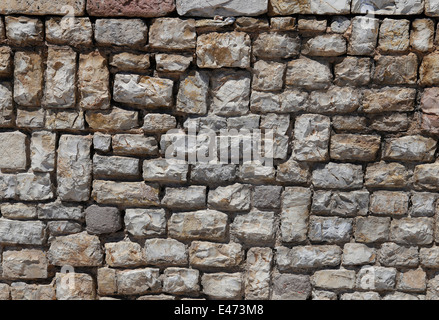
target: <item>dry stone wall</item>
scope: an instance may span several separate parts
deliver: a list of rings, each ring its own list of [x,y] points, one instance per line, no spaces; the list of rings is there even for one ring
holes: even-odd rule
[[[439,0],[364,0],[134,0],[1,0],[0,9],[0,299],[309,299],[342,300],[439,299],[439,168],[438,153],[439,121]],[[168,159],[169,137],[177,138],[190,131],[243,129],[274,130],[273,164],[269,166],[256,162],[207,163]],[[193,148],[200,151],[218,138],[203,134]]]

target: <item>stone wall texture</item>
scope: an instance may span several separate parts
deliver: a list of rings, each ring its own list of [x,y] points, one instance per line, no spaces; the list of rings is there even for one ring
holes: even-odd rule
[[[0,0],[0,300],[110,299],[147,300],[222,299],[291,300],[410,300],[439,299],[439,0],[133,0]],[[265,167],[255,162],[227,163],[201,163],[166,159],[167,131],[174,129],[175,140],[193,127],[197,130],[255,129],[274,130],[273,165]]]

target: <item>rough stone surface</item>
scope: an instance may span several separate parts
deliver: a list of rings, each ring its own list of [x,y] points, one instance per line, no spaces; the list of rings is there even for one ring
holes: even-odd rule
[[[124,3],[119,1],[111,0],[100,1],[98,0],[87,0],[87,12],[93,16],[112,16],[145,17],[147,18],[167,15],[175,10],[175,6],[174,1],[170,0],[159,1],[155,0],[140,0],[140,1]]]

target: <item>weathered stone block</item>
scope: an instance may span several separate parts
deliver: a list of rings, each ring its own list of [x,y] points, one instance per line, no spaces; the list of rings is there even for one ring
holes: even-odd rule
[[[410,176],[408,171],[404,165],[397,163],[390,163],[380,162],[378,163],[370,164],[367,166],[365,180],[365,185],[369,187],[399,188],[405,187]]]
[[[415,135],[417,136],[407,136],[399,138],[387,139],[384,144],[383,155],[383,160],[392,160],[414,162],[429,162],[434,160],[434,156],[436,149],[437,145],[437,141],[431,138]]]
[[[203,289],[203,293],[210,297],[212,299],[226,299],[237,300],[242,298],[243,292],[243,277],[241,273],[211,273],[209,274],[205,273],[202,277],[201,282]]]
[[[303,14],[316,14],[320,15],[335,14],[348,14],[350,11],[350,2],[352,1],[346,0],[339,1],[335,0],[330,0],[323,3],[319,1],[315,0],[309,0],[303,1],[295,0],[291,1],[283,0],[270,0],[270,13],[274,15],[280,15]]]
[[[372,56],[374,52],[377,41],[378,36],[379,20],[375,18],[369,17],[365,17],[357,16],[352,19],[352,30],[348,46],[348,54],[353,55],[365,55]]]
[[[26,17],[24,16],[19,17],[9,16],[5,16],[6,28],[6,36],[10,42],[12,44],[16,46],[30,46],[34,45],[41,44],[43,40],[43,31],[44,27],[42,21],[39,19]]]
[[[286,84],[290,86],[300,87],[311,90],[318,89],[324,89],[328,88],[331,82],[333,77],[329,67],[328,63],[315,60],[307,58],[300,58],[295,60],[289,61],[286,74]]]
[[[168,49],[186,50],[195,49],[197,36],[195,30],[195,20],[190,19],[188,20],[183,20],[176,18],[160,18],[154,20],[150,28],[149,39],[149,45],[153,48],[170,50]]]
[[[409,202],[409,195],[405,192],[378,191],[371,194],[370,207],[370,211],[375,214],[380,215],[403,216],[408,214]]]
[[[138,47],[145,46],[147,42],[148,32],[148,28],[144,21],[140,19],[97,19],[95,23],[95,39],[97,44],[107,46],[131,46]]]
[[[271,276],[270,272],[273,258],[273,254],[271,248],[263,248],[255,247],[249,249],[247,253],[247,271],[245,275],[245,296],[247,300],[265,300],[269,298],[270,290]]]
[[[287,187],[282,195],[281,227],[280,225],[281,235],[282,242],[302,242],[307,239],[309,212],[311,202],[312,193],[308,188],[292,187]]]
[[[179,15],[187,16],[208,17],[213,17],[217,15],[228,16],[257,16],[267,12],[268,0],[252,0],[248,1],[238,0],[226,1],[222,0],[211,3],[206,3],[199,0],[177,0],[176,3],[177,11]]]
[[[197,269],[223,269],[230,268],[232,269],[239,266],[244,260],[244,253],[241,245],[237,243],[221,244],[211,243],[209,242],[193,241],[189,249],[189,262],[191,266]]]
[[[53,1],[49,0],[38,0],[30,2],[26,0],[16,0],[12,1],[5,1],[0,4],[0,14],[17,14],[40,15],[64,15],[68,13],[76,16],[80,16],[84,14],[86,1],[84,0],[57,0]],[[71,13],[69,10],[70,6],[73,9]]]
[[[376,62],[375,69],[373,76],[373,81],[378,84],[385,85],[392,85],[413,84],[417,84],[418,60],[417,56],[413,53],[408,54],[410,55],[404,56],[382,56],[375,58]]]
[[[353,220],[335,217],[321,217],[311,216],[309,226],[308,237],[311,241],[318,242],[334,243],[349,242],[353,231]]]
[[[14,56],[14,101],[21,106],[30,107],[36,107],[41,105],[41,101],[43,90],[43,69],[41,54],[22,51],[17,51]]]
[[[391,224],[391,235],[390,239],[395,242],[400,244],[413,245],[427,245],[433,243],[434,223],[433,218],[404,218],[397,220],[393,220]]]
[[[87,0],[87,12],[92,16],[117,16],[140,17],[150,18],[151,17],[165,16],[175,10],[175,5],[173,0],[165,0],[161,1],[151,0],[142,0],[134,2],[122,2],[114,0]]]
[[[337,270],[323,270],[315,272],[311,279],[313,285],[319,288],[333,290],[349,290],[355,288],[356,273],[352,270],[339,269]]]
[[[159,189],[155,186],[147,185],[142,182],[119,182],[99,180],[94,180],[93,183],[92,197],[98,204],[109,204],[127,206],[138,206],[142,207],[147,206],[156,206],[159,202]]]
[[[0,133],[0,169],[15,170],[22,170],[26,169],[27,162],[26,147],[26,135],[18,131],[13,132],[4,132]]]
[[[382,23],[380,28],[379,37],[379,44],[378,48],[385,53],[399,53],[406,52],[409,48],[410,41],[409,36],[410,25],[410,21],[405,19],[393,19],[385,18]]]
[[[283,272],[306,270],[321,268],[337,267],[341,261],[341,249],[337,246],[323,245],[321,246],[298,246],[291,249],[284,247],[280,247],[276,248],[276,262],[280,271]]]
[[[390,225],[391,219],[388,217],[376,217],[371,216],[367,217],[360,217],[356,218],[356,226],[354,236],[356,241],[364,243],[384,242],[389,240],[390,232]]]
[[[46,279],[48,276],[48,264],[45,252],[39,250],[29,249],[24,249],[20,251],[4,251],[2,257],[2,263],[3,277],[10,279]]]
[[[338,56],[342,55],[346,53],[346,42],[345,38],[341,35],[335,34],[327,34],[323,35],[319,35],[312,38],[306,39],[302,47],[302,54],[310,56],[318,56],[329,57]]]
[[[241,214],[236,217],[230,227],[230,232],[233,237],[239,240],[239,242],[250,245],[272,245],[275,239],[276,227],[275,216],[273,212],[259,211],[254,210],[246,214]]]
[[[396,88],[386,87],[381,89],[377,89],[365,90],[363,93],[363,108],[366,113],[397,112],[408,112],[413,111],[415,102],[416,94],[416,89],[408,88]]]
[[[353,161],[372,161],[376,159],[378,152],[380,148],[381,136],[365,135],[339,134],[331,136],[330,150],[330,154],[331,158],[336,160]]]
[[[174,239],[151,239],[145,241],[145,251],[144,249],[145,259],[146,263],[154,265],[163,266],[183,266],[187,265],[188,261],[188,253],[186,245]]]
[[[419,255],[417,247],[411,247],[401,246],[395,243],[390,242],[388,243],[383,243],[379,252],[379,261],[383,266],[394,267],[414,267],[418,266],[419,262]]]
[[[200,288],[199,283],[199,270],[180,268],[167,268],[163,274],[163,291],[171,294],[193,296],[198,296]]]
[[[355,266],[360,265],[371,264],[375,263],[376,257],[376,250],[367,246],[363,244],[355,243],[348,243],[344,245],[343,252],[343,266]]]
[[[253,53],[255,57],[262,59],[287,59],[296,56],[300,53],[300,38],[293,34],[277,33],[260,33],[255,40],[253,44]]]
[[[82,18],[71,17],[63,18],[56,17],[46,20],[46,39],[49,43],[53,43],[59,45],[70,45],[75,47],[90,46],[92,45],[93,32],[92,23],[88,17]]]
[[[371,59],[367,58],[362,58],[352,57],[348,56],[339,63],[334,65],[334,72],[335,76],[334,83],[340,86],[349,85],[361,86],[369,84],[371,77]]]

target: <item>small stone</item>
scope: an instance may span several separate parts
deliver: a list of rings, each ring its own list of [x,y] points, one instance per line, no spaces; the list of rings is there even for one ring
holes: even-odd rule
[[[276,230],[275,217],[273,212],[259,211],[254,210],[246,214],[241,214],[236,217],[230,227],[230,232],[233,237],[239,240],[239,242],[250,245],[270,245],[274,242]]]
[[[152,48],[169,50],[170,49],[185,50],[195,49],[197,36],[195,30],[195,21],[191,19],[187,20],[184,20],[176,18],[159,18],[154,20],[150,28],[149,39],[150,37],[149,43]]]
[[[118,72],[122,71],[127,72],[143,72],[147,71],[150,67],[150,54],[135,54],[127,52],[122,52],[124,53],[120,53],[112,55],[111,56],[109,64],[111,68],[112,72]]]
[[[19,200],[26,201],[39,201],[48,200],[52,199],[54,194],[50,174],[48,173],[18,173],[17,176],[17,195]]]
[[[57,273],[55,277],[56,295],[57,300],[95,300],[95,287],[93,279],[90,275],[82,273]]]
[[[10,286],[2,283],[1,285],[0,283],[0,301],[9,300],[10,300]]]
[[[309,228],[308,237],[311,241],[317,242],[336,243],[345,242],[349,242],[350,239],[353,232],[353,220],[335,217],[321,217],[311,216],[309,224]]]
[[[129,234],[135,237],[160,236],[164,234],[166,230],[166,212],[162,209],[127,209],[125,215],[125,226]]]
[[[251,40],[248,34],[240,32],[218,33],[212,33],[200,35],[197,39],[197,64],[199,68],[211,68],[215,69],[225,67],[248,68],[250,67]]]
[[[44,128],[46,111],[41,108],[32,110],[26,109],[17,109],[16,122],[17,127],[21,128],[25,128],[38,129]],[[9,117],[8,110],[4,117]]]
[[[385,85],[415,84],[417,83],[418,60],[416,55],[413,53],[408,54],[410,55],[404,56],[381,56],[376,58],[375,71],[374,69],[373,79],[374,83]]]
[[[315,272],[311,279],[313,286],[324,289],[333,290],[352,290],[355,286],[356,273],[352,270],[339,269],[337,270],[321,270]]]
[[[95,51],[88,54],[80,54],[79,58],[78,77],[79,106],[83,109],[109,109],[111,96],[109,85],[109,72],[107,66],[107,60],[99,51]]]
[[[140,47],[146,45],[148,34],[148,28],[144,21],[140,19],[97,19],[95,23],[95,40],[99,45],[110,46],[129,46]]]
[[[419,254],[420,263],[422,267],[436,269],[439,267],[439,247],[434,246],[430,248],[421,248]]]
[[[244,254],[241,245],[237,243],[221,244],[211,243],[209,242],[193,241],[189,249],[189,262],[192,267],[203,270],[226,268],[231,268],[238,267],[244,259]]]
[[[180,84],[180,88],[177,97],[177,101],[176,110],[181,113],[190,114],[196,114],[203,115],[207,113],[207,104],[209,81],[209,77],[206,73],[202,72],[194,71],[196,72],[191,72],[181,79]]]
[[[59,45],[70,45],[75,47],[90,46],[92,45],[93,32],[92,23],[88,17],[80,18],[72,17],[68,16],[68,17],[61,18],[57,17],[46,20],[46,39],[49,43],[53,43]]]
[[[96,132],[93,136],[93,148],[98,151],[105,152],[109,152],[111,148],[111,135],[107,134],[99,133],[101,132]]]
[[[330,151],[331,159],[339,160],[352,161],[374,161],[380,148],[381,136],[365,135],[339,134],[331,136]]]
[[[363,244],[357,243],[348,243],[344,245],[343,252],[343,266],[353,266],[369,264],[374,264],[376,259],[376,250],[367,246]]]
[[[51,110],[46,111],[46,129],[51,130],[63,130],[67,129],[72,130],[81,130],[85,129],[83,112],[79,112],[74,110],[72,111],[67,111],[63,110],[59,111]]]
[[[357,190],[359,191],[345,192],[317,191],[314,192],[313,202],[311,207],[312,213],[317,214],[333,215],[348,216],[367,215],[369,204],[369,192],[365,190]]]
[[[392,267],[414,267],[418,266],[419,262],[419,256],[417,247],[409,247],[401,246],[397,244],[389,242],[390,243],[383,243],[379,252],[379,261],[383,266]]]
[[[12,73],[12,50],[8,47],[0,47],[0,77],[7,77],[11,75]]]
[[[253,247],[248,250],[247,255],[247,271],[245,275],[245,296],[247,300],[266,300],[269,298],[271,277],[270,273],[273,256],[271,248],[263,248]]]
[[[388,114],[378,115],[371,117],[372,121],[370,128],[377,131],[392,132],[397,132],[406,131],[409,127],[409,120],[407,114],[401,114],[398,113],[394,114]]]
[[[378,48],[385,53],[402,53],[407,51],[409,47],[409,41],[410,21],[405,19],[393,19],[385,18],[382,23],[380,28],[379,37],[379,44]]]
[[[296,30],[296,18],[290,17],[272,17],[270,20],[270,27],[272,30],[279,31],[292,31]]]
[[[280,208],[281,203],[281,199],[282,187],[280,186],[255,186],[253,196],[253,204],[256,208],[263,209],[275,209]]]
[[[396,289],[408,292],[425,292],[427,285],[427,276],[425,272],[420,268],[414,270],[410,270],[399,274],[398,284]]]
[[[189,67],[193,61],[193,56],[188,56],[169,54],[157,54],[155,57],[156,63],[156,67],[157,71],[161,72],[180,73],[185,72]]]
[[[90,155],[92,140],[90,136],[61,135],[59,142],[57,164],[57,171],[58,191],[60,199],[66,201],[87,201],[90,196],[90,191],[92,176],[92,162],[90,158]]]
[[[208,184],[218,184],[233,183],[236,178],[236,166],[232,164],[223,165],[219,164],[208,164],[200,163],[192,166],[192,169],[190,175],[190,180],[195,183]]]
[[[236,20],[236,30],[239,31],[248,31],[248,32],[265,30],[269,28],[269,24],[267,19],[262,19],[247,17],[238,17]]]
[[[361,86],[369,84],[371,77],[371,59],[367,58],[360,58],[348,56],[339,63],[335,64],[334,71],[335,76],[334,83],[340,86],[350,85]]]
[[[17,177],[16,175],[8,174],[0,174],[0,197],[2,200],[7,199],[11,199],[16,198],[17,194],[17,189],[16,191],[17,183]]]
[[[363,184],[363,173],[361,165],[345,164],[340,164],[331,162],[325,165],[318,165],[316,169],[313,171],[312,178],[313,185],[318,188],[335,189],[354,189],[361,188]]]
[[[212,99],[210,107],[210,111],[214,114],[221,116],[234,116],[247,114],[249,110],[251,79],[250,74],[246,72],[228,72],[221,71],[214,73],[211,80],[212,88]]]
[[[434,160],[434,156],[436,149],[437,141],[431,138],[415,135],[417,136],[407,136],[399,138],[387,139],[384,144],[383,157],[384,160],[391,160],[415,162],[429,162]]]
[[[342,55],[346,53],[346,42],[345,38],[341,35],[335,34],[326,34],[324,35],[319,35],[312,38],[307,39],[304,43],[302,49],[302,54],[310,56],[320,56],[327,57],[338,56]]]
[[[390,163],[381,162],[377,163],[367,165],[365,180],[365,185],[369,187],[399,188],[405,187],[409,178],[409,173],[405,166],[401,164],[397,163]]]
[[[411,198],[411,204],[412,202],[411,211],[411,217],[420,216],[426,216],[430,217],[435,215],[436,209],[436,203],[439,196],[434,193],[420,192],[413,192]]]
[[[332,0],[326,1],[324,4],[317,0],[307,0],[303,2],[299,0],[292,0],[294,1],[286,0],[270,0],[270,13],[276,15],[306,14],[328,15],[335,14],[349,14],[350,10],[350,1],[344,0],[340,1]]]
[[[404,192],[378,191],[371,194],[370,205],[370,211],[375,214],[379,215],[383,215],[402,216],[407,215],[409,206],[409,195]]]
[[[357,288],[364,290],[369,290],[384,291],[393,290],[395,286],[396,282],[397,270],[394,268],[390,268],[371,266],[363,266],[357,275]]]
[[[334,116],[332,119],[332,126],[337,133],[340,132],[359,132],[366,131],[367,129],[367,124],[366,117],[362,116],[353,116],[347,115],[345,116]]]
[[[415,167],[414,174],[413,178],[416,189],[437,190],[438,190],[439,180],[439,165],[435,163],[433,164],[429,164],[419,165]]]
[[[82,232],[82,233],[58,237],[53,240],[48,251],[48,258],[51,264],[58,266],[70,265],[75,267],[100,266],[103,261],[103,251],[98,237]]]
[[[156,155],[158,151],[158,147],[156,139],[153,137],[148,137],[141,134],[117,134],[112,137],[112,147],[114,154],[118,155],[129,156],[149,156]]]
[[[434,52],[424,56],[419,70],[420,85],[425,86],[434,86],[439,84],[439,78],[437,74],[439,70],[439,54]]]
[[[93,176],[96,178],[135,178],[140,176],[139,165],[139,159],[130,158],[126,157],[120,157],[116,156],[108,157],[102,156],[95,154],[93,158]]]
[[[352,19],[352,30],[348,47],[348,54],[353,55],[362,55],[373,56],[378,37],[379,19],[369,17],[365,17],[357,16]]]
[[[296,35],[292,35],[281,33],[260,33],[255,40],[253,44],[253,53],[255,57],[262,59],[287,59],[298,55],[300,51],[300,39]]]
[[[40,250],[24,249],[20,251],[4,251],[2,257],[2,263],[3,277],[10,279],[44,279],[48,278],[48,264],[46,254]]]
[[[301,34],[308,35],[313,35],[319,33],[323,33],[326,31],[327,27],[327,20],[321,18],[311,17],[309,18],[304,18],[298,19],[298,29]]]
[[[295,60],[289,61],[286,74],[286,85],[298,87],[310,90],[319,89],[324,89],[328,88],[331,82],[333,77],[329,67],[328,63],[315,60],[307,58],[300,58]]]
[[[416,95],[416,89],[410,88],[396,88],[384,87],[386,88],[378,89],[364,90],[363,95],[363,104],[364,112],[369,113],[394,112],[409,112],[414,110],[415,101]]]
[[[13,123],[14,109],[13,105],[12,90],[10,83],[0,83],[0,127],[10,127]],[[0,71],[1,69],[1,56],[2,56],[0,47]],[[0,72],[0,76],[2,76],[1,71]],[[17,110],[17,114],[18,112],[20,110]],[[16,124],[19,126],[21,124]]]
[[[116,276],[117,282],[118,294],[123,295],[139,295],[148,293],[153,292],[159,292],[162,286],[161,281],[159,277],[160,273],[159,269],[151,268],[146,268],[144,269],[139,269],[118,271]]]
[[[390,225],[391,219],[388,217],[376,217],[371,216],[367,217],[356,217],[356,227],[354,235],[356,242],[367,243],[381,242],[388,241],[390,234]]]
[[[172,294],[180,295],[197,296],[199,292],[200,288],[199,283],[199,270],[180,268],[167,268],[163,274],[163,291]]]
[[[241,273],[211,273],[209,274],[205,273],[202,277],[201,282],[203,289],[203,293],[208,296],[212,299],[222,299],[237,300],[242,298],[243,292],[243,281]]]
[[[175,117],[167,114],[156,114],[150,113],[146,115],[145,115],[142,129],[146,132],[149,133],[162,132],[166,132],[169,130],[173,129],[177,126],[177,122]]]
[[[15,170],[22,170],[26,169],[27,162],[26,149],[26,135],[18,131],[13,132],[4,132],[0,133],[0,169]]]
[[[309,167],[308,167],[307,163],[302,162],[298,162],[290,158],[288,161],[278,165],[277,172],[276,180],[280,182],[285,182],[293,184],[307,184],[311,176]]]
[[[323,246],[298,246],[291,249],[284,247],[280,247],[276,248],[277,252],[276,257],[276,261],[280,272],[284,272],[305,270],[338,266],[341,261],[341,249],[337,246],[321,245]]]
[[[277,274],[273,276],[273,281],[272,285],[273,287],[271,300],[306,300],[310,297],[312,288],[310,278],[308,275],[282,274]]]
[[[344,33],[347,31],[351,24],[351,20],[349,18],[342,16],[337,16],[333,18],[332,19],[330,27],[332,32],[343,34]]]
[[[14,56],[14,101],[21,106],[30,107],[37,107],[41,105],[41,101],[43,90],[43,72],[42,59],[41,54],[22,51],[17,51]]]
[[[5,16],[6,28],[6,35],[8,39],[13,45],[18,46],[30,46],[40,44],[42,43],[44,37],[43,32],[44,27],[42,21],[39,19],[31,18],[23,16],[19,17],[9,16]]]
[[[327,301],[338,300],[337,294],[333,292],[329,291],[319,290],[313,290],[312,293],[312,300],[318,300]],[[341,299],[343,296],[342,294]]]
[[[114,100],[118,102],[144,108],[151,107],[168,107],[172,105],[173,101],[172,97],[173,85],[174,84],[172,80],[132,74],[116,74],[114,82]]]
[[[147,185],[142,182],[119,182],[100,180],[94,180],[93,183],[92,197],[98,204],[106,204],[128,206],[138,206],[142,207],[147,206],[156,206],[159,202],[159,189],[155,186]]]
[[[354,113],[360,106],[361,102],[361,96],[359,91],[350,87],[341,88],[337,87],[332,87],[326,91],[315,91],[311,92],[309,99],[309,105],[307,111],[315,113],[326,113],[330,114],[339,113]]]
[[[21,282],[15,282],[11,284],[10,289],[11,299],[14,300],[56,300],[56,296],[55,289],[53,284],[46,285],[28,284]]]
[[[412,24],[412,30],[410,38],[410,44],[413,49],[422,52],[427,52],[432,50],[434,45],[433,43],[435,26],[434,25],[434,21],[430,19],[415,19]]]
[[[88,233],[93,234],[101,234],[112,233],[116,232],[121,229],[122,225],[121,221],[121,217],[118,209],[113,207],[101,207],[94,205],[92,205],[85,210],[85,215],[87,228],[86,229]]]
[[[144,251],[146,263],[154,265],[163,266],[183,266],[187,265],[188,261],[188,254],[187,247],[182,243],[176,240],[172,239],[151,239],[145,241],[145,251]]]
[[[296,187],[286,187],[282,195],[282,201],[281,224],[280,228],[282,241],[287,242],[302,242],[307,239],[309,212],[312,194],[310,190],[306,188]]]
[[[433,226],[434,222],[432,218],[403,218],[398,220],[393,220],[391,224],[391,240],[399,244],[414,245],[427,245],[433,243],[433,238],[434,228]]]
[[[370,14],[387,15],[411,15],[422,14],[424,7],[424,3],[420,0],[416,0],[409,3],[400,0],[392,1],[387,0],[381,1],[377,3],[365,3],[359,0],[352,0],[351,11],[354,15],[355,14],[367,12]]]
[[[207,191],[205,186],[190,186],[186,188],[171,188],[167,187],[165,190],[165,194],[161,204],[169,208],[178,209],[183,207],[186,209],[191,209],[195,210],[198,209],[202,209],[206,207],[206,197]]]

